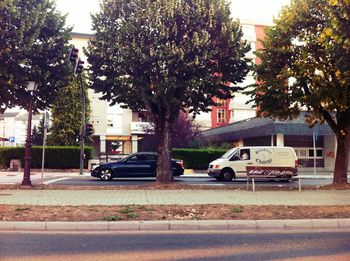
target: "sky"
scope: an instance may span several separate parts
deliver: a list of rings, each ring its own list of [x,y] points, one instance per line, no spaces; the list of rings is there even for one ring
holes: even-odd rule
[[[278,16],[281,7],[288,4],[291,0],[231,0],[231,10],[232,16],[239,19],[271,24],[274,16]],[[90,14],[98,12],[99,8],[99,0],[55,0],[59,11],[63,14],[68,14],[67,19],[67,24],[73,26],[74,26],[73,32],[86,33],[92,33],[91,26],[91,21]]]

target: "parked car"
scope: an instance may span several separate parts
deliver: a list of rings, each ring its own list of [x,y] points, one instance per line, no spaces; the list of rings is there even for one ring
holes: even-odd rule
[[[111,180],[118,177],[156,177],[157,157],[157,153],[149,152],[141,152],[132,154],[116,162],[109,162],[98,166],[91,171],[91,176],[100,178],[102,180],[106,181]],[[184,171],[183,164],[182,160],[173,159],[171,160],[173,175],[178,176],[183,175]]]
[[[242,147],[240,148],[234,148],[228,151],[218,159],[215,160],[209,164],[208,171],[208,175],[222,181],[230,181],[236,178],[247,178],[247,175],[257,175],[261,177],[266,177],[280,179],[293,179],[293,177],[298,175],[298,162],[296,154],[292,147]]]

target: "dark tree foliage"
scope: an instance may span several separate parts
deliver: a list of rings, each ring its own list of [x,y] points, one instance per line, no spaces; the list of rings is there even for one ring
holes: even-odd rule
[[[91,87],[102,94],[102,99],[108,100],[113,104],[118,103],[135,111],[144,109],[149,112],[155,127],[158,149],[157,182],[167,183],[172,181],[170,158],[172,130],[181,110],[185,110],[195,114],[201,111],[208,111],[213,104],[212,97],[226,98],[231,97],[236,89],[226,84],[230,82],[234,85],[243,80],[249,70],[245,54],[250,48],[246,41],[242,40],[242,33],[239,22],[231,20],[228,2],[224,0],[104,0],[101,5],[101,12],[93,16],[93,28],[96,37],[90,41],[87,51],[88,61],[91,65]]]
[[[195,142],[200,136],[200,126],[193,121],[195,120],[191,118],[184,113],[180,113],[178,118],[174,125],[174,128],[172,133],[171,142],[171,148],[188,148],[193,146]],[[152,133],[153,129],[151,130],[146,130],[147,134],[140,142],[140,150],[145,151],[157,151],[157,136]]]
[[[35,109],[43,109],[52,104],[55,99],[58,90],[64,83],[68,70],[65,60],[66,55],[69,51],[68,43],[71,29],[65,27],[65,17],[60,14],[55,8],[54,2],[50,0],[1,0],[0,6],[0,112],[15,106],[19,106],[26,109],[29,95],[26,89],[27,81],[34,81],[39,83],[39,88],[36,94]]]

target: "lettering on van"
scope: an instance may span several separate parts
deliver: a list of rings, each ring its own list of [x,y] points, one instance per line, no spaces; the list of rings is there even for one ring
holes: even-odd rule
[[[256,158],[256,162],[262,164],[268,164],[272,163],[272,159],[265,160],[257,159]]]
[[[250,169],[247,174],[249,175],[247,176],[255,176],[278,177],[290,177],[294,174],[292,170],[280,170],[276,169],[274,170],[254,169]]]
[[[260,148],[255,151],[256,156],[256,160],[255,161],[260,164],[270,164],[272,163],[272,159],[271,154],[272,156],[272,151],[266,148]]]

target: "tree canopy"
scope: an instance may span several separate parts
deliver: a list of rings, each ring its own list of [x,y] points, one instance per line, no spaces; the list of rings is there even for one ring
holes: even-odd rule
[[[68,42],[70,38],[70,28],[65,28],[65,17],[60,14],[55,8],[54,2],[50,0],[3,0],[0,4],[0,111],[16,106],[26,107],[28,100],[27,85],[27,81],[34,81],[40,84],[36,96],[35,108],[43,109],[50,105],[55,99],[59,87],[62,86],[68,72],[68,69],[64,59],[66,55],[69,51]]]
[[[201,111],[208,111],[213,103],[212,97],[228,98],[233,96],[235,84],[243,81],[249,69],[245,55],[250,49],[246,41],[242,40],[242,33],[239,22],[231,19],[228,3],[224,0],[104,0],[101,5],[101,12],[93,16],[93,29],[96,33],[95,38],[91,40],[87,49],[88,61],[91,65],[91,72],[92,87],[98,92],[102,93],[102,98],[109,101],[113,104],[119,103],[136,111],[146,109],[150,114],[155,127],[155,133],[158,138],[158,150],[157,181],[164,182],[170,182],[171,178],[170,157],[170,139],[173,126],[181,110],[187,110],[191,113],[197,113]]]
[[[349,20],[349,1],[325,0],[292,0],[290,6],[285,7],[282,11],[279,18],[275,20],[275,26],[266,29],[266,36],[263,42],[263,49],[257,53],[263,62],[256,66],[257,79],[259,83],[252,94],[260,116],[277,117],[284,119],[294,117],[302,111],[310,111],[307,121],[311,127],[316,124],[326,121],[335,133],[338,142],[334,176],[334,183],[346,183],[349,158],[350,142],[350,66],[349,59],[350,55]]]

